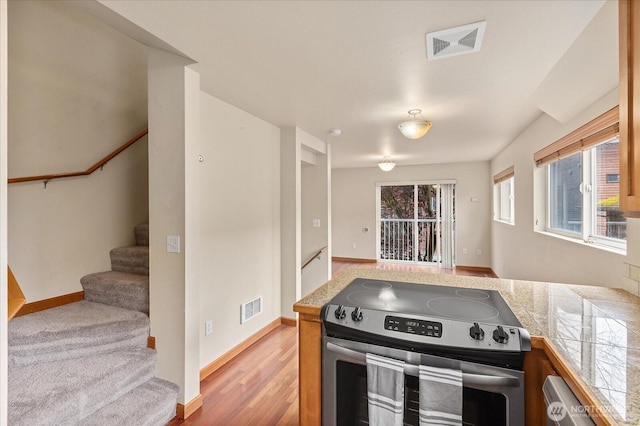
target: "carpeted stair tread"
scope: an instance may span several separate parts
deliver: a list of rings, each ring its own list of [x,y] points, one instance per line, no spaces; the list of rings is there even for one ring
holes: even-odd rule
[[[8,325],[8,425],[52,425],[119,426],[123,425],[164,426],[175,416],[179,386],[154,377],[156,351],[147,347],[149,332],[149,224],[142,224],[135,227],[136,246],[115,248],[110,253],[112,271],[90,274],[81,278],[85,300],[15,318]]]
[[[74,424],[129,392],[152,378],[156,359],[156,351],[146,348],[134,348],[78,359],[31,365],[8,370],[8,423],[15,426],[26,425],[69,425]]]
[[[163,426],[175,417],[179,387],[173,383],[157,378],[153,378],[124,395],[110,404],[102,408],[77,424],[81,426],[110,425],[116,426],[125,425],[148,426]]]
[[[44,362],[51,362],[109,352],[123,348],[146,347],[149,334],[149,317],[143,313],[104,304],[87,301],[81,301],[15,318],[8,324],[8,341],[9,345],[8,356],[9,368]]]
[[[136,226],[134,232],[136,241],[136,245],[141,246],[149,246],[149,224],[141,224]]]
[[[149,313],[149,279],[148,275],[135,274],[125,272],[109,271],[86,275],[80,279],[83,288],[85,301],[86,300],[139,311],[145,313]]]
[[[113,271],[147,275],[149,274],[149,246],[132,246],[130,247],[125,247],[115,248],[110,251],[111,265]]]

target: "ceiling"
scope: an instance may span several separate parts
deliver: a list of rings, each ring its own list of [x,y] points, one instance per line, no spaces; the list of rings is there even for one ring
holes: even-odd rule
[[[180,1],[128,2],[105,0],[100,2],[196,61],[194,67],[201,75],[201,87],[205,92],[278,126],[296,126],[332,145],[332,167],[373,167],[385,154],[401,165],[490,160],[544,111],[561,121],[568,120],[594,100],[617,86],[617,2],[613,1]],[[428,61],[426,57],[425,33],[485,20],[487,24],[482,48],[476,53]],[[396,125],[407,117],[407,110],[420,108],[424,117],[434,123],[426,137],[413,141],[402,137]],[[574,79],[574,64],[595,75]],[[596,15],[604,17],[594,31],[584,31]],[[343,129],[340,137],[328,136],[331,128]],[[600,52],[607,60],[594,60]],[[566,102],[579,94],[577,102]]]

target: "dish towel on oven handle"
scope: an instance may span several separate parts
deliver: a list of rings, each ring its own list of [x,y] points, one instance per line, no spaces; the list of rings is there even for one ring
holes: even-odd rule
[[[462,426],[463,388],[462,375],[462,371],[421,365],[419,367],[419,412],[420,426],[430,426],[434,425],[443,426]]]
[[[403,426],[404,399],[404,362],[368,353],[366,354],[367,374],[367,384],[368,406],[369,425],[374,426]]]

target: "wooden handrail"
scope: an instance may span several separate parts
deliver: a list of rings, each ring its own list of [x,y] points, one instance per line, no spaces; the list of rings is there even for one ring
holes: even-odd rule
[[[123,151],[146,135],[148,134],[148,128],[145,129],[126,142],[121,146],[102,159],[85,171],[71,172],[63,173],[32,176],[16,178],[8,178],[8,184],[23,182],[36,181],[44,181],[46,182],[55,179],[73,177],[90,175],[98,169],[104,166],[108,162]]]
[[[322,253],[327,250],[328,246],[325,246],[317,251],[316,253],[305,262],[301,269],[302,270],[307,266],[314,260],[320,257],[321,253]]]

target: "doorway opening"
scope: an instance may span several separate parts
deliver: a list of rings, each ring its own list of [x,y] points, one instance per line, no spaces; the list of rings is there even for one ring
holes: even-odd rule
[[[454,249],[455,233],[455,182],[447,181],[377,184],[378,223],[377,230],[377,259],[383,261],[393,261],[437,265],[447,268],[455,267]]]

